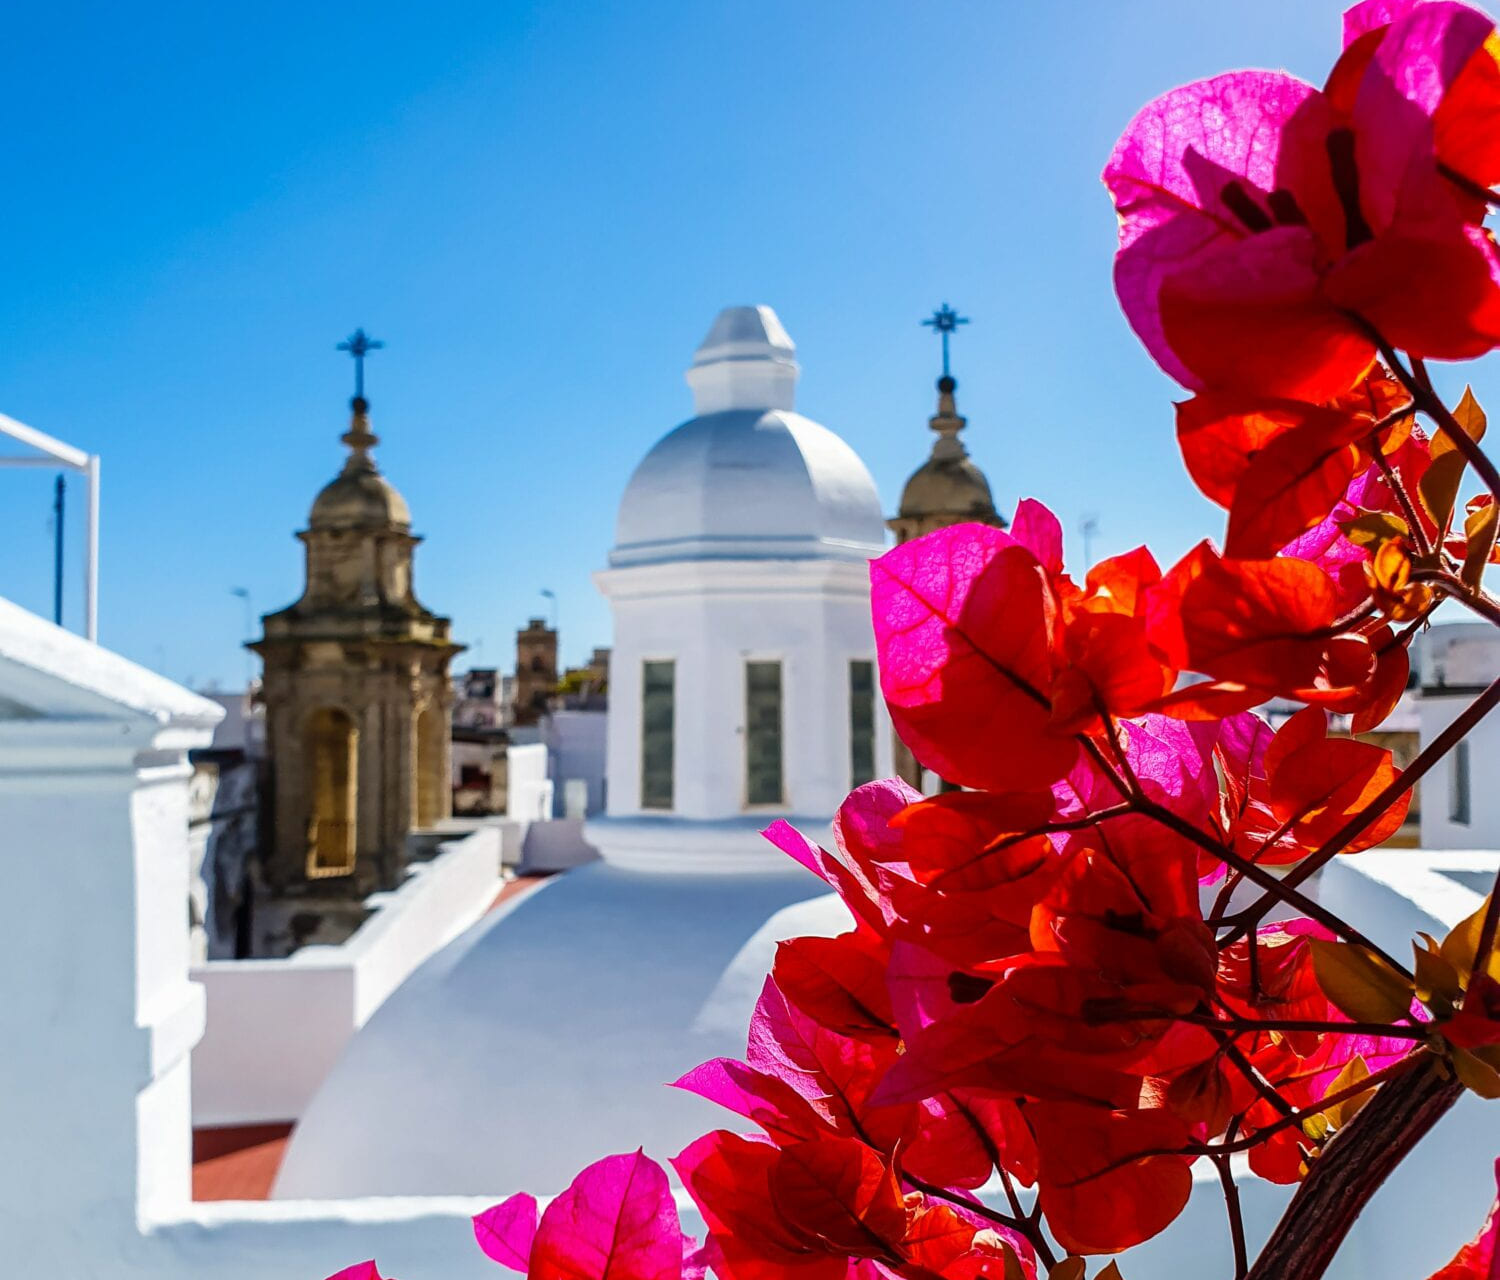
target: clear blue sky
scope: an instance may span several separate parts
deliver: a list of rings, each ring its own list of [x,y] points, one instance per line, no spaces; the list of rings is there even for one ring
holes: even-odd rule
[[[1337,51],[1339,4],[1296,0],[1020,4],[1004,0],[800,0],[399,4],[376,0],[358,5],[15,5],[6,17],[0,72],[10,110],[0,222],[0,410],[103,456],[102,641],[180,680],[243,680],[241,585],[261,613],[288,604],[301,588],[300,529],[313,496],[338,468],[351,369],[333,345],[358,324],[389,342],[368,373],[382,465],[410,501],[418,533],[417,591],[489,665],[509,665],[514,630],[558,593],[566,659],[609,641],[609,617],[589,578],[611,544],[614,510],[631,468],[656,438],[691,412],[681,373],[716,310],[728,303],[771,303],[800,347],[800,408],[839,431],[868,460],[888,509],[928,449],[937,346],[917,321],[945,298],[973,317],[954,352],[970,446],[1005,508],[1032,494],[1060,511],[1076,558],[1081,516],[1098,513],[1102,554],[1148,540],[1166,562],[1221,522],[1185,481],[1172,439],[1171,387],[1132,339],[1110,293],[1114,219],[1097,175],[1122,125],[1156,91],[1234,65],[1282,66],[1319,80]],[[50,610],[49,474],[0,470],[0,593],[41,612]],[[67,622],[78,624],[79,491],[74,488]]]

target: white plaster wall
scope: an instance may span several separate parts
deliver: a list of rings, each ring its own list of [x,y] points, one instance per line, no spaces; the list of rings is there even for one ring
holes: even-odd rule
[[[548,771],[548,750],[542,741],[521,744],[513,742],[507,749],[507,802],[506,817],[523,822],[544,821],[552,816],[554,787]]]
[[[608,815],[619,818],[659,812],[640,809],[642,662],[670,658],[676,662],[674,815],[708,821],[745,813],[831,815],[850,789],[849,661],[875,658],[866,565],[826,561],[705,561],[610,570],[596,576],[612,604],[615,622],[608,738]],[[784,805],[748,807],[745,792],[745,662],[771,658],[782,662]],[[875,739],[877,777],[891,772],[889,720],[877,693]]]
[[[499,889],[501,832],[484,826],[460,841],[449,842],[431,862],[414,864],[411,879],[394,894],[380,895],[376,913],[342,946],[308,946],[287,959],[215,961],[194,968],[191,976],[203,985],[207,1000],[207,1028],[193,1055],[193,1124],[203,1126],[295,1121],[363,1022],[420,964],[483,914]]]
[[[604,810],[606,789],[605,780],[608,711],[559,709],[549,713],[542,722],[543,738],[551,755],[551,774],[554,784],[554,817],[592,816]],[[569,815],[565,811],[563,794],[566,782],[581,780],[587,787],[586,813]]]
[[[1468,733],[1470,822],[1464,825],[1450,818],[1450,796],[1457,753],[1449,752],[1423,777],[1420,827],[1422,847],[1432,849],[1488,849],[1500,847],[1500,714],[1491,713]],[[1421,746],[1425,748],[1469,705],[1476,693],[1448,694],[1425,687],[1418,702]]]

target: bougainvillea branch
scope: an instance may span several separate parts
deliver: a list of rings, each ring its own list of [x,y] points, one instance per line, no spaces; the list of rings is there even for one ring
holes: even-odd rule
[[[671,1163],[705,1225],[703,1243],[683,1235],[665,1171],[641,1152],[601,1159],[545,1208],[522,1192],[476,1218],[478,1245],[499,1264],[552,1280],[1084,1280],[1091,1263],[1167,1231],[1186,1207],[1200,1159],[1219,1175],[1236,1280],[1319,1280],[1377,1187],[1465,1091],[1500,1100],[1500,891],[1442,939],[1417,936],[1408,966],[1371,940],[1378,929],[1320,902],[1316,871],[1392,839],[1406,821],[1414,785],[1500,702],[1496,680],[1403,770],[1372,740],[1409,686],[1411,645],[1445,599],[1500,627],[1483,575],[1499,561],[1500,473],[1482,446],[1486,415],[1471,391],[1451,407],[1436,390],[1426,362],[1473,360],[1500,346],[1500,249],[1486,223],[1500,178],[1500,36],[1487,14],[1451,0],[1366,0],[1345,14],[1345,43],[1321,89],[1282,72],[1232,72],[1166,92],[1129,122],[1103,173],[1120,222],[1114,285],[1127,320],[1149,353],[1189,394],[1175,409],[1175,433],[1189,477],[1226,514],[1222,546],[1205,539],[1165,570],[1143,546],[1070,575],[1059,520],[1040,502],[1023,500],[1007,530],[962,523],[897,547],[871,565],[871,595],[882,691],[900,739],[944,790],[928,797],[895,780],[865,784],[842,804],[827,849],[780,821],[765,835],[848,908],[846,933],[782,942],[751,1018],[744,1056],[704,1062],[674,1083],[739,1119],[691,1143]],[[1240,1207],[1241,1159],[1255,1177],[1296,1187],[1285,1215],[1252,1262]],[[1433,1280],[1496,1280],[1495,1217]],[[1298,708],[1274,727],[1259,712],[1272,701]],[[1095,1265],[1091,1280],[1120,1280],[1114,1264]]]

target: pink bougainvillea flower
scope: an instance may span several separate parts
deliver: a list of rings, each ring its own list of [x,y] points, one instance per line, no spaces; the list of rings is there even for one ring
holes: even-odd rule
[[[1057,609],[1045,568],[1031,552],[1001,530],[966,524],[944,529],[896,548],[872,564],[872,610],[876,625],[881,686],[900,737],[924,764],[952,781],[969,786],[1006,788],[1051,782],[1067,772],[1079,748],[1072,736],[1052,730],[1050,692],[1054,673],[1053,646]]]
[[[331,1276],[326,1280],[383,1280],[374,1260],[369,1260],[343,1269]],[[394,1280],[393,1276],[384,1280]]]
[[[1313,563],[1286,556],[1254,561],[1225,560],[1206,541],[1185,555],[1150,593],[1148,626],[1151,642],[1174,667],[1211,676],[1211,683],[1188,686],[1163,699],[1162,710],[1189,718],[1214,718],[1247,709],[1278,693],[1338,710],[1357,711],[1373,696],[1377,657],[1367,636],[1336,628],[1342,602],[1333,580]]]
[[[528,1193],[518,1193],[473,1218],[473,1225],[477,1243],[488,1258],[523,1274],[528,1268],[539,1217],[536,1198]]]
[[[1082,589],[1063,572],[1061,530],[1055,515],[1029,498],[1019,504],[1011,533],[975,524],[954,525],[898,547],[872,564],[872,600],[883,690],[899,735],[924,765],[964,786],[1010,792],[1049,786],[1068,773],[1080,750],[1079,735],[1105,735],[1110,719],[1144,713],[1171,687],[1176,675],[1146,643],[1146,594],[1162,575],[1144,547],[1092,567]]]
[[[1500,1280],[1500,1252],[1497,1248],[1497,1242],[1500,1238],[1500,1199],[1492,1206],[1484,1224],[1476,1238],[1461,1248],[1452,1261],[1433,1275],[1430,1280]],[[1500,1184],[1500,1160],[1496,1160],[1496,1182]]]
[[[638,1152],[607,1157],[584,1169],[567,1189],[546,1206],[533,1241],[528,1280],[681,1280],[684,1243],[675,1204],[665,1173],[656,1163]]]
[[[534,1280],[683,1280],[702,1271],[694,1240],[683,1235],[671,1190],[662,1168],[639,1151],[607,1157],[585,1168],[537,1219],[537,1202],[530,1194],[517,1194],[474,1218],[474,1230],[479,1246],[489,1258]],[[379,1280],[372,1274],[347,1280]]]
[[[893,1163],[863,1142],[849,1138],[828,1137],[781,1146],[716,1130],[691,1144],[673,1163],[710,1229],[704,1252],[721,1280],[888,1280],[892,1276],[928,1280],[939,1274],[961,1280],[1035,1275],[1031,1248],[1022,1238],[950,1205],[934,1203],[918,1192],[904,1193]]]
[[[1372,331],[1415,355],[1467,359],[1500,343],[1500,256],[1481,223],[1486,206],[1472,186],[1494,180],[1481,138],[1489,121],[1488,79],[1471,82],[1459,75],[1475,57],[1489,57],[1492,23],[1464,5],[1426,4],[1355,41],[1329,94],[1281,72],[1237,71],[1173,90],[1145,107],[1124,132],[1103,174],[1121,218],[1115,285],[1128,320],[1157,362],[1184,386],[1287,396],[1318,403],[1343,393],[1371,366],[1377,350]]]

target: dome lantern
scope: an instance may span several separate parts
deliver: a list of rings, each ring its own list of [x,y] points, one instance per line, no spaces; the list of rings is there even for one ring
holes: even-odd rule
[[[694,393],[696,415],[658,441],[632,474],[619,508],[610,567],[685,561],[836,559],[862,563],[884,550],[881,506],[873,478],[855,451],[833,431],[792,410],[799,368],[793,343],[771,307],[735,305],[719,313],[685,377]]]

